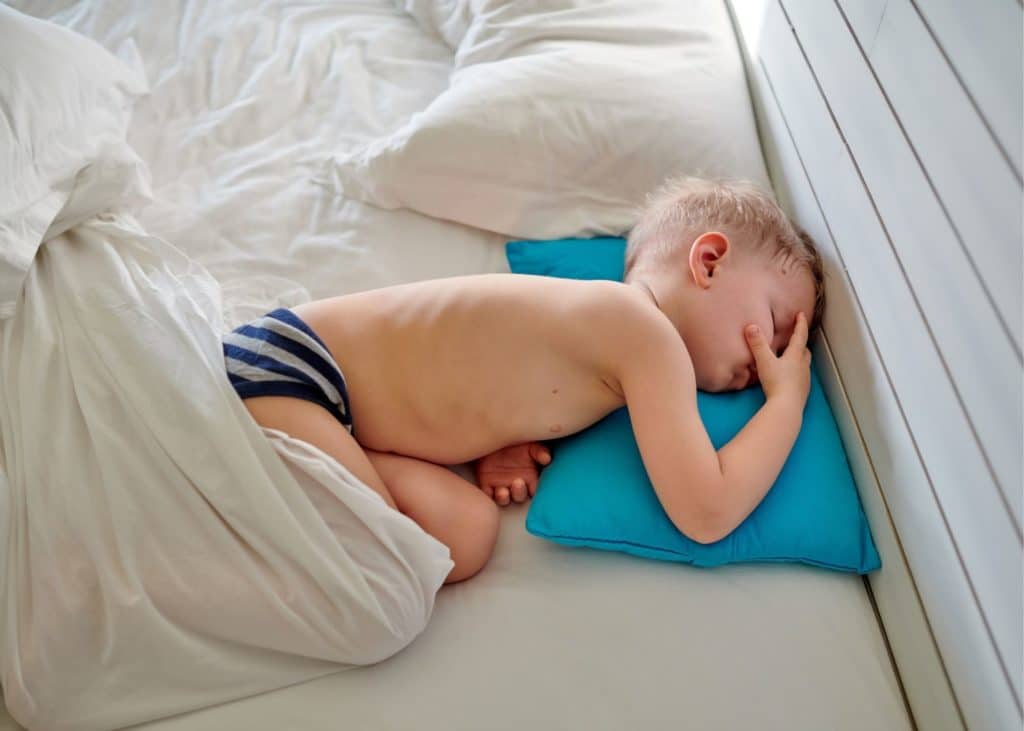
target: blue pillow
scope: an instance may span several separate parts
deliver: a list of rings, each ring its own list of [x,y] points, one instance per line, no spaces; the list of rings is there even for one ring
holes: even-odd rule
[[[867,574],[881,565],[830,408],[816,373],[812,370],[811,388],[799,436],[775,483],[755,510],[729,535],[713,544],[699,544],[679,532],[662,509],[645,470],[625,406],[581,432],[548,442],[554,459],[542,472],[525,524],[531,534],[563,544],[603,549],[706,567],[736,562],[770,561],[799,562],[836,570]],[[622,238],[511,241],[505,248],[512,273],[622,281],[625,243]],[[766,400],[761,387],[755,386],[742,391],[716,394],[697,391],[698,410],[716,450],[726,444],[754,415]]]

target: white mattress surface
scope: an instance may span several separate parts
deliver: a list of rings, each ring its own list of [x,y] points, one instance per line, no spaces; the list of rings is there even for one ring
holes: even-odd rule
[[[558,546],[525,533],[526,506],[511,506],[504,511],[499,541],[490,564],[476,578],[440,590],[429,626],[409,647],[380,665],[346,671],[270,693],[143,726],[148,731],[213,731],[223,729],[494,729],[601,729],[896,729],[909,728],[871,606],[859,578],[799,565],[736,565],[707,570],[610,553]]]
[[[492,561],[477,578],[440,590],[429,627],[411,646],[379,665],[339,673],[262,695],[143,725],[147,729],[488,729],[762,728],[909,729],[893,667],[861,578],[800,565],[756,564],[705,569],[555,545],[529,535],[523,529],[527,506],[503,508],[501,535]],[[142,225],[203,263],[224,286],[227,324],[233,325],[275,306],[421,279],[507,270],[501,236],[405,211],[385,211],[339,197],[317,181],[324,161],[338,151],[393,130],[445,88],[453,52],[387,0],[332,2],[12,2],[15,7],[81,31],[113,51],[141,55],[153,92],[136,111],[129,140],[152,168],[155,202],[137,213]]]

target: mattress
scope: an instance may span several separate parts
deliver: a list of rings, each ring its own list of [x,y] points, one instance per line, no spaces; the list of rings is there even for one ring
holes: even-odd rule
[[[477,577],[440,590],[429,626],[408,648],[378,665],[343,671],[265,694],[145,724],[144,729],[384,729],[767,728],[898,729],[910,727],[884,636],[862,578],[799,565],[755,564],[704,569],[552,544],[525,533],[525,505],[502,508],[501,532],[493,559]],[[151,168],[154,201],[136,213],[142,226],[204,264],[223,286],[226,324],[233,326],[274,307],[410,281],[467,274],[507,271],[502,236],[403,210],[382,210],[342,196],[324,182],[323,162],[337,150],[384,135],[427,106],[446,86],[453,56],[442,40],[427,35],[391,0],[289,3],[261,2],[100,3],[57,1],[13,2],[16,8],[73,28],[119,54],[139,54],[153,91],[136,110],[128,139]],[[467,465],[453,468],[469,478]]]

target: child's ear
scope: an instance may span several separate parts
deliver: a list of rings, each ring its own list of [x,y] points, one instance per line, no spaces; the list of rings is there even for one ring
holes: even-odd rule
[[[725,234],[715,231],[710,231],[702,234],[696,238],[691,246],[689,257],[690,270],[695,282],[702,288],[706,288],[710,286],[712,278],[731,251],[731,243]]]

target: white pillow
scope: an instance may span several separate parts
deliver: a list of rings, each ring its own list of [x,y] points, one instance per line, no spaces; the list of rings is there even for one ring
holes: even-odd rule
[[[517,238],[539,239],[625,233],[633,224],[638,204],[669,175],[684,173],[747,179],[771,189],[758,140],[741,59],[727,9],[721,0],[616,0],[602,2],[470,0],[471,20],[458,46],[449,89],[395,133],[332,159],[329,172],[343,194],[385,208],[406,208]],[[421,25],[455,29],[467,3],[437,0],[433,12],[427,0],[399,0],[400,6],[414,10]]]
[[[0,319],[12,315],[24,278],[39,245],[98,212],[124,202],[139,202],[150,197],[147,168],[125,141],[133,100],[149,90],[137,55],[132,69],[93,41],[51,22],[35,19],[0,4],[0,104],[5,112],[0,123]]]

